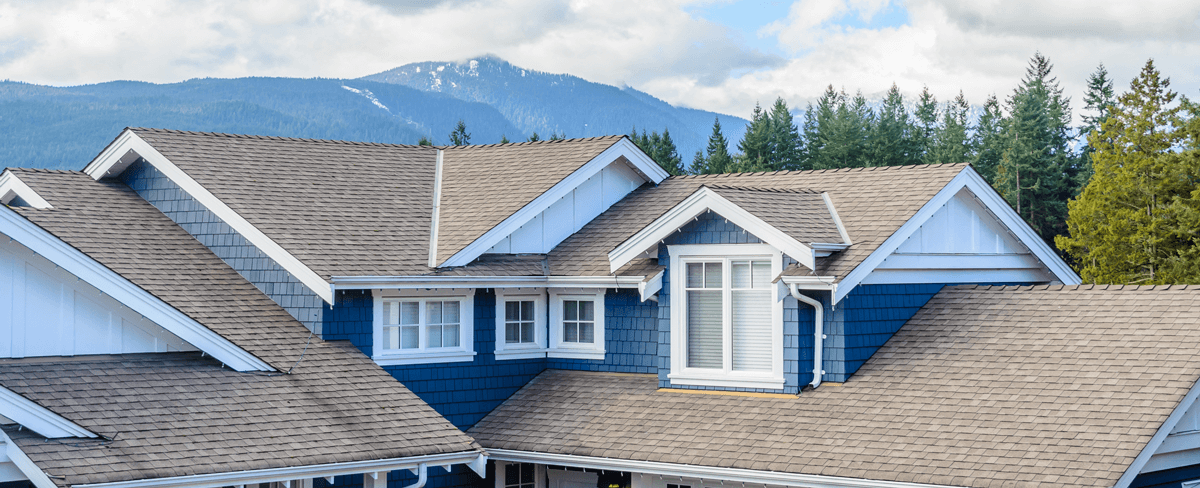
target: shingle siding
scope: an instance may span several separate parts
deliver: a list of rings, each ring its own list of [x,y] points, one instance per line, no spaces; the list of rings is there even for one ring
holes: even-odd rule
[[[546,360],[546,367],[552,369],[633,373],[657,373],[655,358],[658,346],[656,334],[659,304],[650,300],[642,302],[637,291],[630,289],[610,290],[605,297],[605,357],[604,361],[571,359],[550,358]]]
[[[327,308],[321,299],[282,267],[157,169],[140,158],[128,167],[118,178],[179,225],[308,328],[319,334],[324,314]]]

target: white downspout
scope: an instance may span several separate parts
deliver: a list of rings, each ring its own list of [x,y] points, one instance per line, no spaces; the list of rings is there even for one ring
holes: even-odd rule
[[[820,386],[824,372],[822,368],[823,362],[823,340],[825,336],[823,332],[823,305],[818,301],[808,297],[800,293],[797,284],[791,282],[789,289],[792,296],[798,300],[811,306],[814,308],[814,361],[813,378],[811,385],[814,389]]]
[[[420,463],[418,466],[418,479],[416,483],[402,488],[423,488],[427,481],[428,467],[426,463]]]

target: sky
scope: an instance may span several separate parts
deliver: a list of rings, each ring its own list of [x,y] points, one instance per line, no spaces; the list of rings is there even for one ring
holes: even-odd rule
[[[202,77],[266,76],[356,78],[417,61],[455,61],[492,53],[522,68],[570,74],[601,83],[631,86],[678,105],[748,117],[756,101],[766,105],[781,97],[797,108],[819,97],[828,85],[877,98],[893,84],[910,97],[926,87],[942,102],[962,92],[976,106],[991,94],[1006,97],[1019,82],[1031,56],[1039,51],[1055,65],[1054,73],[1079,113],[1087,76],[1103,62],[1121,92],[1150,57],[1179,93],[1200,100],[1200,1],[1192,0],[907,0],[571,0],[64,0],[0,1],[0,78],[60,86],[128,79],[164,83]]]

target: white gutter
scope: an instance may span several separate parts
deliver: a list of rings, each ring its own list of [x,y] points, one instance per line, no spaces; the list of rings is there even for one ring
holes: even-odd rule
[[[428,467],[426,463],[421,463],[418,467],[418,480],[413,484],[402,488],[423,488],[427,481],[427,477]]]
[[[185,476],[104,483],[73,485],[73,488],[213,488],[275,482],[286,480],[310,478],[325,478],[344,475],[370,473],[384,473],[401,469],[418,470],[418,475],[424,477],[427,471],[426,464],[444,465],[465,464],[482,477],[486,475],[482,468],[486,462],[486,454],[475,451],[412,457],[307,466]],[[404,488],[419,488],[419,485]],[[49,488],[55,488],[52,484]]]
[[[792,283],[788,285],[792,296],[798,300],[807,304],[814,308],[814,365],[813,374],[814,378],[810,384],[814,389],[820,386],[824,372],[823,367],[823,339],[826,337],[823,331],[824,327],[823,314],[824,308],[822,304],[818,301],[801,294],[796,283]]]
[[[532,287],[563,288],[637,288],[647,278],[643,276],[336,276],[331,279],[334,290],[387,289],[471,288],[509,288]]]
[[[904,482],[868,480],[864,479],[790,473],[732,468],[725,468],[609,458],[498,449],[486,449],[490,458],[498,461],[535,463],[594,469],[620,471],[674,477],[727,481],[734,483],[815,488],[944,488],[949,485],[938,485]]]

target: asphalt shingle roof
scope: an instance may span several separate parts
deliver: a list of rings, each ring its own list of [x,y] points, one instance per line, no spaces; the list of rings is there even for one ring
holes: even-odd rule
[[[931,300],[844,385],[826,385],[789,399],[689,394],[657,389],[657,376],[558,371],[545,371],[469,431],[483,447],[817,475],[962,486],[1112,486],[1200,377],[1200,289],[1193,287],[947,287]]]

